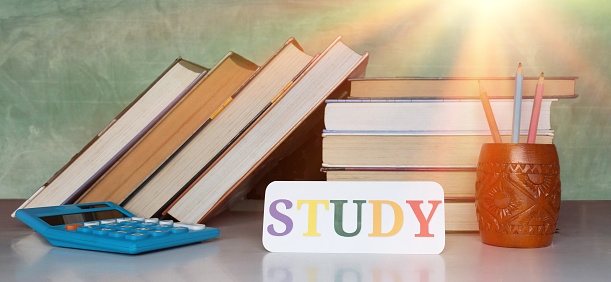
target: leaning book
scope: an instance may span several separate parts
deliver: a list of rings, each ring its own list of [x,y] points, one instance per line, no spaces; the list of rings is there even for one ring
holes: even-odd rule
[[[68,204],[74,201],[85,191],[136,143],[169,111],[208,69],[179,58],[172,63],[157,79],[99,133],[61,169],[29,198],[19,208],[28,208]]]
[[[320,56],[316,57],[310,67],[306,69],[304,73],[269,110],[252,127],[217,163],[191,186],[174,204],[167,213],[180,221],[204,221],[223,209],[231,200],[238,199],[245,194],[249,187],[249,179],[256,174],[257,169],[264,167],[281,145],[287,145],[292,135],[296,134],[301,125],[307,124],[313,113],[336,88],[350,77],[363,76],[368,58],[368,52],[362,55],[357,53],[342,42],[340,37],[333,42]]]
[[[123,204],[127,209],[140,216],[148,217],[157,216],[158,212],[165,210],[168,205],[210,167],[219,160],[227,149],[243,131],[248,130],[252,124],[252,120],[257,118],[275,96],[311,61],[312,57],[304,53],[296,40],[290,39],[256,71],[243,87],[237,90],[232,101],[225,105],[207,125],[198,130],[183,144],[172,155],[167,161],[140,185],[137,189]]]
[[[82,198],[77,201],[81,203],[86,203],[110,201],[120,204],[142,183],[162,165],[192,134],[210,122],[210,116],[227,101],[234,98],[234,93],[244,85],[252,74],[257,70],[258,66],[241,56],[233,52],[229,52],[212,68],[197,83],[185,97],[121,159],[90,188]]]

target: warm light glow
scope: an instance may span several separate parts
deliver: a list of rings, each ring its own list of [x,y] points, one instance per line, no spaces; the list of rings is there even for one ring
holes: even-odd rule
[[[350,12],[334,26],[330,26],[311,35],[332,38],[338,34],[343,35],[348,46],[359,46],[360,51],[366,50],[371,52],[366,76],[408,76],[509,77],[514,76],[518,63],[522,63],[525,77],[537,77],[542,71],[548,76],[575,76],[588,77],[605,89],[609,88],[605,70],[596,68],[601,65],[592,62],[593,56],[584,52],[584,46],[592,45],[592,50],[606,50],[611,48],[608,37],[579,35],[594,29],[583,27],[585,19],[595,18],[586,24],[597,25],[608,11],[608,4],[603,5],[604,1],[588,1],[566,0],[562,1],[488,0],[433,0],[429,1],[353,1],[347,8]],[[422,157],[444,158],[444,156],[426,156]],[[602,6],[597,10],[590,6]],[[585,38],[587,42],[577,41]],[[438,121],[429,120],[432,124]]]

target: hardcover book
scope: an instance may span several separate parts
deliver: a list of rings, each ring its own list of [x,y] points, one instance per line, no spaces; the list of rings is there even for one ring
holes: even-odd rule
[[[81,203],[87,203],[109,201],[120,203],[137,187],[142,183],[158,168],[199,128],[206,126],[214,112],[225,103],[252,75],[257,70],[258,66],[237,54],[230,52],[212,68],[205,75],[177,105],[104,175],[95,183],[79,201]]]
[[[308,125],[308,119],[332,92],[350,77],[363,76],[369,54],[360,55],[341,42],[341,37],[335,41],[319,56],[315,57],[313,62],[286,92],[241,138],[218,162],[199,178],[193,184],[171,207],[167,213],[180,221],[204,221],[225,207],[229,200],[241,198],[248,190],[249,180],[258,169],[266,166],[281,145],[289,144],[291,137],[298,135],[300,125]]]
[[[443,99],[452,98],[479,98],[479,81],[486,90],[490,98],[513,98],[515,94],[515,77],[484,77],[480,78],[458,77],[396,77],[394,78],[361,78],[351,79],[351,97],[358,98],[439,98]],[[575,89],[576,77],[545,77],[545,98],[576,98]],[[532,99],[534,96],[538,77],[524,77],[522,91],[523,97]]]
[[[19,208],[27,208],[68,204],[75,201],[119,159],[134,145],[193,87],[197,80],[203,76],[207,69],[180,58],[172,63],[158,78],[97,135],[60,170]]]
[[[214,165],[243,132],[251,127],[254,120],[261,116],[268,105],[303,69],[313,58],[303,52],[296,40],[290,39],[257,71],[253,75],[244,86],[240,88],[229,103],[223,105],[219,112],[206,126],[199,129],[158,169],[140,185],[137,189],[123,204],[126,208],[138,215],[146,217],[157,216],[203,173]]]
[[[455,99],[443,100],[361,100],[345,99],[343,100],[328,100],[325,109],[325,129],[330,130],[357,131],[490,131],[480,99],[459,100]],[[507,99],[498,99],[489,101],[493,111],[500,131],[512,131],[513,100]],[[541,112],[537,131],[551,130],[551,103],[557,99],[544,99],[541,106]],[[528,128],[532,111],[533,99],[526,99],[522,101],[521,122],[521,128]]]

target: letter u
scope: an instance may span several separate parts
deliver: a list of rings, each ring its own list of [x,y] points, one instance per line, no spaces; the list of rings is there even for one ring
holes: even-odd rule
[[[362,204],[366,202],[365,200],[353,200],[353,203],[357,204],[357,226],[355,231],[351,233],[345,232],[343,228],[343,204],[349,202],[346,200],[331,200],[330,202],[334,204],[335,208],[334,213],[334,226],[335,232],[339,235],[343,237],[351,237],[355,236],[359,234],[361,229],[362,208]]]

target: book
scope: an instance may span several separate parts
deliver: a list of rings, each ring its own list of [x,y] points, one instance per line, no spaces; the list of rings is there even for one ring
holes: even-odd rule
[[[478,231],[478,224],[475,211],[475,186],[476,170],[468,168],[399,168],[382,168],[345,167],[341,168],[325,168],[321,169],[327,174],[327,181],[434,181],[440,184],[444,190],[444,198],[446,231]]]
[[[79,152],[20,207],[20,208],[28,208],[59,205],[72,203],[118,159],[127,151],[176,104],[198,79],[204,75],[207,69],[188,61],[178,58],[163,73],[130,104],[120,113]]]
[[[493,143],[492,137],[489,132],[433,132],[429,131],[415,132],[367,132],[323,131],[323,167],[395,167],[400,166],[435,167],[475,167],[478,161],[480,150],[483,143]],[[549,144],[553,143],[553,133],[549,132],[538,134],[538,142]],[[508,133],[502,136],[503,142],[507,143],[512,139]],[[521,137],[521,142],[525,142],[527,137],[526,131]]]
[[[289,138],[274,150],[274,153],[269,155],[264,163],[259,165],[259,169],[249,174],[248,184],[249,190],[244,198],[247,200],[264,200],[267,186],[274,181],[325,181],[326,177],[325,173],[321,171],[322,155],[322,137],[321,133],[324,127],[323,120],[323,107],[320,107],[308,118],[307,123],[302,123],[297,130],[292,133]],[[346,95],[346,91],[347,83],[345,82],[329,97],[335,97]],[[229,209],[233,209],[236,203],[232,203]]]
[[[296,136],[300,125],[308,124],[308,119],[332,92],[343,82],[350,77],[363,76],[368,58],[368,53],[361,55],[357,53],[344,44],[339,37],[319,56],[315,59],[312,64],[275,105],[252,126],[218,162],[205,173],[168,209],[167,214],[181,221],[201,222],[224,209],[231,200],[240,199],[248,190],[248,179],[253,176],[258,168],[265,167],[266,163],[281,145],[290,144],[291,135]]]
[[[445,213],[445,226],[446,232],[466,232],[479,231],[478,221],[477,220],[475,202],[473,201],[444,201]]]
[[[325,129],[330,130],[359,131],[489,131],[489,127],[480,99],[419,100],[393,100],[383,99],[379,100],[359,99],[327,100],[325,111]],[[500,131],[508,131],[512,130],[513,100],[508,99],[489,100]],[[551,103],[557,99],[544,99],[542,103],[538,131],[551,130]],[[524,99],[522,103],[521,128],[528,129],[532,110],[533,99]]]
[[[140,216],[151,217],[164,210],[185,188],[190,186],[194,179],[210,166],[215,163],[240,134],[252,125],[252,120],[257,118],[273,99],[279,93],[311,62],[312,56],[305,54],[295,39],[290,39],[258,70],[252,76],[244,87],[240,89],[231,102],[226,105],[210,123],[196,132],[158,169],[139,186],[122,204],[127,209]]]
[[[478,231],[478,224],[475,209],[475,184],[476,172],[475,168],[424,168],[382,168],[345,167],[341,168],[325,168],[321,169],[327,174],[327,181],[434,181],[440,184],[444,190],[444,198],[446,231],[453,232],[474,231]]]
[[[210,117],[245,83],[257,69],[257,65],[237,54],[229,52],[197,82],[190,92],[185,95],[179,103],[126,154],[88,190],[78,202],[87,203],[108,201],[120,203],[151,174],[158,168],[199,128],[205,125],[210,121]]]
[[[478,80],[491,98],[513,98],[515,93],[515,77],[493,77],[489,78],[447,77],[397,77],[395,78],[358,78],[350,80],[351,90],[350,96],[357,98],[428,98],[432,97],[439,98],[479,98]],[[576,98],[575,89],[576,77],[545,77],[545,98]],[[525,98],[534,98],[538,77],[524,77],[522,94]]]
[[[476,168],[482,144],[494,142],[480,98],[481,88],[487,92],[501,136],[495,136],[508,143],[511,139],[514,100],[515,88],[515,78],[360,78],[350,79],[350,98],[340,100],[328,100],[325,111],[325,128],[323,132],[323,162],[321,170],[325,173],[328,181],[435,181],[444,187],[447,231],[478,231],[474,202],[475,196]],[[551,103],[560,98],[575,98],[575,77],[557,77],[551,79],[541,112],[541,120],[536,124],[538,143],[552,143],[554,135],[551,126]],[[524,110],[518,119],[523,128],[529,127],[537,78],[524,78],[522,93],[525,99],[520,105]],[[520,142],[526,142],[528,130],[519,131]]]
[[[476,167],[322,167],[321,171],[325,172],[327,181],[433,181],[438,183],[444,188],[444,196],[446,200],[467,199],[474,199],[475,195]]]

